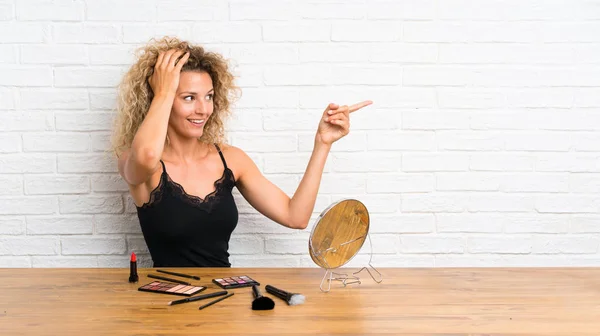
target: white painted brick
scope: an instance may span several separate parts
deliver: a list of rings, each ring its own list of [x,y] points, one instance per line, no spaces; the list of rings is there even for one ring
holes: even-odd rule
[[[450,212],[454,213],[459,212],[463,212],[467,209],[468,203],[468,196],[460,194],[446,194],[437,193],[433,194],[406,194],[402,195],[401,207],[401,211],[405,213],[420,212],[420,213],[427,212],[425,213],[434,212],[432,213],[441,212]]]
[[[265,239],[265,252],[271,254],[303,254],[308,252],[308,236],[302,236],[302,240],[297,237],[290,238],[279,236],[280,237],[270,236]]]
[[[541,153],[536,155],[536,171],[545,172],[600,172],[600,157],[596,154],[561,153]]]
[[[49,131],[54,129],[54,118],[52,112],[40,111],[36,111],[34,112],[4,112],[0,113],[0,131]]]
[[[319,191],[326,194],[335,193],[340,194],[361,193],[365,193],[367,188],[364,174],[358,173],[354,174],[346,173],[333,174],[324,172]]]
[[[98,262],[98,267],[103,268],[125,268],[129,267],[130,254],[125,255],[117,255],[105,256],[99,255],[97,256]],[[138,268],[148,268],[153,267],[153,262],[149,254],[140,254],[136,253]]]
[[[17,1],[16,12],[16,18],[20,21],[82,21],[84,17],[84,5],[83,1],[60,0],[48,1],[34,0],[36,1],[27,1],[21,2]]]
[[[104,24],[98,23],[55,23],[51,25],[53,41],[59,43],[80,43],[87,44],[110,43],[117,43],[120,39],[120,29],[118,26],[108,23]]]
[[[498,111],[494,110],[490,111],[479,111],[479,110],[470,114],[470,125],[472,129],[477,130],[537,130],[547,111],[546,109],[541,114],[536,112],[535,110],[524,110],[512,111],[502,110]]]
[[[299,8],[300,16],[304,19],[361,19],[365,17],[366,11],[366,5],[360,1],[355,0],[353,1],[335,2],[329,3],[300,3],[303,5]]]
[[[48,173],[55,172],[56,162],[54,154],[3,154],[0,158],[0,173]]]
[[[376,152],[370,153],[352,152],[354,153],[333,153],[330,155],[332,171],[337,172],[396,172],[400,170],[401,164],[401,155],[387,152],[379,153]]]
[[[502,176],[491,174],[474,173],[470,172],[471,173],[437,173],[436,178],[435,189],[441,191],[498,191],[503,180]]]
[[[304,174],[310,159],[310,154],[308,153],[296,154],[298,153],[290,154],[280,154],[274,153],[272,154],[268,153],[264,155],[264,173],[269,174],[289,173]],[[324,171],[326,172],[330,171],[330,163],[328,160],[325,164]]]
[[[233,67],[231,68],[232,73],[237,79],[237,85],[241,88],[258,87],[262,86],[264,82],[263,75],[264,70],[264,66],[260,65],[250,65],[244,64],[244,65]]]
[[[362,132],[354,132],[352,130],[350,134],[342,138],[334,143],[331,149],[331,153],[340,152],[358,152],[365,151],[367,147],[367,134]],[[314,148],[315,142],[315,133],[305,134],[298,134],[298,152],[312,152]]]
[[[7,134],[0,134],[0,153],[15,153],[21,151],[21,139],[18,133],[9,133]]]
[[[127,251],[132,251],[136,252],[136,254],[140,253],[141,254],[148,254],[149,252],[147,245],[143,237],[128,237],[127,240]]]
[[[25,221],[25,217],[13,216],[0,216],[0,234],[5,235],[21,235],[25,233],[25,227],[26,229]]]
[[[504,214],[500,215],[495,215],[495,219],[501,220],[504,228],[504,232],[509,233],[566,233],[569,229],[569,219],[568,215],[542,214]]]
[[[44,66],[18,65],[0,65],[0,71],[3,75],[0,78],[0,85],[5,86],[25,86],[29,87],[44,86],[52,86],[52,71],[50,67]]]
[[[91,177],[91,187],[94,192],[127,192],[129,189],[127,184],[122,177],[118,174],[109,174],[104,175],[95,175]]]
[[[77,175],[37,175],[25,175],[25,192],[29,195],[42,195],[65,194],[73,194],[90,193],[90,182],[89,177]]]
[[[265,178],[266,178],[271,182],[284,191],[287,195],[291,197],[295,192],[298,187],[300,178],[302,174],[293,175],[289,174],[279,174],[281,175],[273,174],[265,174]]]
[[[498,89],[486,88],[448,88],[437,88],[437,94],[439,107],[444,108],[467,108],[471,109],[498,108],[506,106],[506,93]]]
[[[546,174],[538,173],[536,174],[530,173],[528,174],[508,174],[502,176],[502,181],[500,185],[500,191],[507,192],[547,192],[551,193],[556,192],[569,192],[569,175],[565,174]]]
[[[269,86],[274,85],[278,86],[291,85],[323,85],[332,84],[332,70],[330,66],[325,64],[316,64],[287,65],[273,65],[266,68],[264,74],[265,85]]]
[[[98,262],[97,257],[93,256],[50,256],[36,256],[32,258],[32,267],[35,268],[94,268],[98,267]]]
[[[583,151],[600,152],[600,132],[596,132],[594,133],[590,132],[582,133],[584,132],[579,132],[572,135],[572,149],[576,151]],[[600,118],[599,118],[597,123],[600,123]]]
[[[299,59],[299,50],[307,50],[304,44],[298,46],[291,44],[277,44],[261,43],[237,44],[238,43],[230,45],[229,50],[229,56],[241,64],[264,64],[268,65],[277,64],[286,64],[297,63]],[[310,59],[304,59],[300,58],[302,62],[317,61]]]
[[[111,149],[111,134],[95,133],[93,133],[89,136],[91,136],[91,143],[92,151],[97,152],[103,152],[110,151]]]
[[[573,45],[565,44],[543,44],[539,45],[529,44],[504,44],[484,43],[470,44],[452,43],[450,44],[440,44],[439,48],[439,57],[440,63],[463,64],[545,64],[571,64],[574,60]]]
[[[330,41],[331,31],[331,23],[327,22],[316,22],[304,22],[288,24],[289,23],[274,23],[268,22],[262,24],[263,41],[268,42],[326,42]]]
[[[467,249],[469,253],[488,253],[511,254],[528,254],[533,250],[534,240],[532,237],[515,236],[516,237],[500,236],[482,236],[480,237],[467,237]]]
[[[133,0],[125,2],[114,0],[107,0],[103,1],[86,1],[86,20],[93,21],[148,21],[153,22],[156,18],[157,7],[155,0],[145,1],[137,0]]]
[[[399,40],[401,35],[401,27],[400,23],[392,21],[388,22],[380,21],[356,21],[352,22],[333,22],[332,25],[331,40],[334,41],[357,42],[391,42]]]
[[[305,63],[313,62],[320,63],[345,63],[350,62],[355,63],[368,61],[369,51],[362,48],[360,44],[336,43],[303,43],[298,45],[298,58],[300,62]]]
[[[75,89],[20,89],[20,106],[24,109],[36,109],[47,110],[62,109],[66,110],[79,109],[87,109],[89,106],[88,96],[87,91]]]
[[[176,22],[185,21],[219,21],[226,20],[228,16],[228,2],[217,2],[206,0],[202,1],[194,0],[178,0],[175,5],[171,2],[158,1],[157,6],[157,19],[159,22],[164,21],[172,21]]]
[[[596,215],[571,215],[570,224],[570,232],[577,233],[600,233],[600,225],[597,224],[600,223],[600,216]]]
[[[141,228],[136,214],[120,214],[116,215],[94,215],[94,224],[96,233],[103,234],[141,234]]]
[[[597,94],[597,88],[577,88],[574,94],[574,100],[573,105],[576,107],[600,107],[600,95]]]
[[[536,159],[535,156],[529,154],[513,153],[487,153],[484,152],[480,153],[473,153],[470,157],[470,169],[474,171],[533,171],[535,166]]]
[[[570,174],[568,177],[569,191],[577,193],[600,193],[600,174],[590,174],[583,173],[579,174]]]
[[[25,45],[21,46],[20,51],[21,63],[28,64],[88,64],[88,56],[85,46],[79,45],[64,45]]]
[[[123,201],[121,197],[117,195],[105,196],[88,195],[84,196],[59,196],[59,203],[60,213],[65,214],[102,214],[119,213],[123,212]]]
[[[599,15],[593,2],[584,2],[574,6],[566,7],[567,1],[546,1],[543,6],[535,2],[524,2],[512,0],[508,1],[489,1],[485,3],[474,3],[464,0],[451,0],[440,3],[438,7],[438,18],[446,20],[484,20],[488,21],[507,20],[514,21],[529,20],[562,20],[585,19],[599,19]]]
[[[435,18],[436,8],[436,3],[432,0],[410,0],[398,1],[377,0],[373,1],[370,1],[367,10],[367,17],[371,19],[395,19],[418,20],[429,20]]]
[[[323,111],[313,110],[300,111],[293,109],[275,109],[271,110],[264,110],[262,113],[262,126],[259,128],[269,131],[294,131],[298,130],[305,131],[316,131]],[[261,116],[257,116],[253,115],[258,119],[259,123]],[[255,124],[252,120],[250,123]]]
[[[446,214],[441,213],[435,214],[436,228],[437,233],[498,233],[502,232],[503,224],[506,220],[504,214],[500,215],[491,213],[480,214],[460,213]]]
[[[40,23],[18,22],[12,21],[14,22],[0,22],[0,43],[16,43],[20,44],[31,43],[43,43],[47,42],[49,33],[47,25]]]
[[[434,63],[437,61],[438,53],[438,46],[431,44],[407,43],[382,43],[380,44],[374,44],[365,52],[368,52],[368,61],[376,63],[404,63]]]
[[[463,253],[465,249],[465,239],[461,237],[456,237],[432,235],[402,235],[400,238],[400,248],[402,253]]]
[[[289,234],[294,232],[294,230],[283,226],[275,222],[260,214],[244,214],[239,217],[238,225],[236,228],[236,234]]]
[[[368,133],[367,138],[367,150],[379,150],[383,151],[387,150],[394,151],[420,151],[433,150],[435,147],[435,135],[433,132],[417,131],[408,131],[404,132],[386,132]]]
[[[264,242],[262,238],[257,236],[249,235],[234,235],[231,239],[229,243],[229,254],[242,255],[247,254],[253,255],[258,254],[262,254],[264,249]]]
[[[239,23],[227,22],[219,23],[211,22],[209,23],[202,23],[194,24],[192,31],[192,36],[201,36],[203,43],[243,43],[260,42],[262,33],[260,24],[255,23]]]
[[[266,134],[241,133],[232,135],[232,145],[238,147],[248,152],[264,152],[268,153],[281,152],[291,152],[296,150],[297,144],[296,136],[292,134],[286,134],[282,133],[274,134]]]
[[[56,129],[63,131],[110,131],[113,126],[114,115],[111,113],[102,113],[93,112],[89,113],[56,113],[55,115]]]
[[[600,197],[596,195],[579,195],[575,194],[565,195],[546,195],[540,195],[535,198],[535,210],[544,213],[596,213],[600,212]]]
[[[387,173],[382,173],[378,174],[369,174],[367,178],[367,193],[411,193],[430,192],[434,190],[435,186],[435,177],[431,174],[398,173],[395,174]]]
[[[11,197],[0,197],[0,215],[14,215],[37,214],[52,214],[57,212],[58,208],[56,197],[50,196],[38,196],[34,197],[15,196]]]
[[[129,214],[133,214],[137,212],[137,209],[135,203],[132,198],[130,194],[126,194],[124,197],[124,201],[125,209],[124,213]]]
[[[562,151],[568,151],[571,147],[571,141],[568,141],[572,135],[570,133],[540,132],[536,132],[532,133],[514,133],[505,135],[506,150],[521,151],[553,151],[557,152]]]
[[[63,67],[54,69],[54,83],[55,87],[112,87],[116,86],[124,73],[125,72],[123,68],[113,67],[99,67],[89,68],[67,67]]]
[[[373,257],[373,264],[385,276],[384,270],[380,269],[383,267],[393,267],[416,268],[430,268],[435,266],[435,256],[431,255],[405,254],[400,254],[398,255],[378,255]],[[364,281],[372,281],[370,277],[366,271],[364,271],[360,274]],[[356,266],[364,267],[368,265],[368,260]]]
[[[64,235],[87,234],[93,234],[93,220],[91,216],[81,216],[61,215],[59,216],[27,216],[27,235]]]
[[[0,20],[3,21],[9,21],[15,18],[14,10],[14,4],[10,3],[0,3]]]
[[[272,108],[288,108],[297,106],[299,99],[299,95],[297,89],[283,88],[248,88],[243,91],[242,96],[237,104],[238,107],[243,108],[255,108],[259,107]]]
[[[15,97],[16,93],[13,90],[5,88],[0,88],[0,108],[4,110],[13,109],[15,109]],[[6,112],[2,113],[6,115]]]
[[[530,212],[534,210],[534,204],[535,200],[534,196],[515,194],[506,194],[490,192],[486,192],[484,193],[472,193],[469,197],[468,211],[473,212]]]
[[[332,84],[337,85],[400,85],[403,81],[403,75],[404,69],[398,65],[371,65],[367,66],[363,65],[359,66],[343,65],[332,65]]]
[[[5,268],[30,268],[31,266],[31,257],[27,256],[22,256],[24,257],[0,257],[0,267]]]
[[[123,24],[121,29],[122,29],[123,42],[129,44],[136,44],[136,48],[140,44],[144,44],[148,42],[152,39],[159,39],[165,36],[176,36],[182,39],[188,40],[192,37],[190,24],[176,23],[163,23],[159,24],[149,23],[137,23],[135,24]]]
[[[60,249],[60,243],[58,239],[54,237],[28,237],[25,236],[21,237],[16,237],[0,238],[0,255],[57,255]]]
[[[129,65],[134,62],[134,47],[127,45],[90,45],[88,48],[87,54],[89,54],[89,63],[93,65]]]
[[[75,155],[59,154],[57,158],[58,162],[57,165],[59,173],[114,173],[118,172],[116,159],[100,154],[81,154]]]
[[[437,172],[460,171],[467,171],[469,168],[469,156],[465,154],[443,153],[407,153],[402,155],[402,171],[409,172]]]
[[[390,87],[377,87],[360,89],[352,88],[314,88],[306,87],[300,89],[300,106],[303,108],[317,108],[322,111],[329,103],[333,102],[343,104],[353,104],[365,100],[372,100],[375,106],[381,106],[387,109],[396,107],[403,108],[432,108],[436,102],[435,93],[435,89],[431,88]]]
[[[89,97],[90,109],[93,110],[116,110],[116,106],[117,92],[111,89],[90,89]]]
[[[117,254],[122,254],[126,252],[126,243],[125,239],[108,236],[100,236],[90,237],[83,236],[79,237],[65,237],[61,238],[61,249],[62,255],[94,255]]]
[[[232,255],[230,258],[230,262],[232,265],[232,267],[273,267],[290,268],[301,267],[300,262],[300,257],[296,255],[251,255],[253,256],[245,255]]]
[[[563,87],[559,88],[546,87],[542,88],[528,88],[508,89],[503,89],[502,91],[506,96],[506,105],[512,108],[539,108],[543,107],[562,108],[569,108],[573,106],[576,93],[574,88],[567,88]]]
[[[242,20],[292,20],[301,18],[299,10],[301,10],[300,4],[294,1],[273,1],[263,2],[264,6],[257,6],[257,3],[253,1],[240,0],[234,0],[229,2],[229,9],[230,19],[235,21]]]
[[[592,236],[565,236],[561,237],[551,236],[538,236],[533,239],[532,253],[537,254],[592,254],[597,252],[600,240],[596,237]]]
[[[443,130],[464,129],[468,129],[470,124],[470,117],[468,111],[454,110],[446,110],[442,111],[415,109],[416,110],[402,111],[402,128],[410,130]],[[481,111],[476,112],[481,114]]]
[[[372,214],[369,208],[370,214],[370,223],[369,232],[374,233],[432,233],[435,229],[435,222],[433,214],[406,214],[388,215]]]
[[[339,195],[338,199],[339,198],[353,198],[361,201],[367,208],[370,214],[387,214],[399,212],[400,208],[401,198],[400,194],[387,194],[362,194],[352,195],[347,194]]]
[[[26,134],[23,134],[23,150],[26,152],[85,152],[89,151],[90,145],[90,137],[88,134],[76,133],[30,133]]]
[[[443,150],[453,150],[476,151],[498,151],[504,149],[507,137],[505,137],[498,133],[474,131],[440,131],[436,133],[438,145],[438,149]]]
[[[396,130],[402,128],[402,112],[397,109],[387,109],[374,107],[370,105],[355,112],[350,115],[350,132],[361,131],[386,130]]]

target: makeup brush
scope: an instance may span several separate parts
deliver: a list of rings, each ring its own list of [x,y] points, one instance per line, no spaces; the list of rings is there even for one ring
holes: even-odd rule
[[[273,309],[275,304],[273,300],[272,299],[268,297],[262,296],[259,290],[257,285],[253,285],[252,287],[252,291],[254,296],[254,299],[252,303],[252,310],[271,310]]]
[[[270,285],[266,285],[265,288],[267,292],[287,302],[287,304],[291,306],[296,305],[302,304],[305,300],[305,296],[297,293],[291,293],[281,289],[274,287]]]

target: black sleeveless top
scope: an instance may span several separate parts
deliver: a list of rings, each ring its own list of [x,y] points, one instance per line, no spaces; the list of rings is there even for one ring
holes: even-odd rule
[[[181,185],[171,179],[167,172],[163,161],[161,160],[163,171],[161,175],[159,185],[152,191],[148,202],[137,208],[137,212],[142,232],[152,258],[155,267],[230,267],[228,250],[230,237],[237,224],[238,218],[238,211],[232,193],[235,182],[233,172],[228,168],[220,148],[215,144],[224,166],[223,176],[214,182],[215,190],[203,199],[186,193]]]

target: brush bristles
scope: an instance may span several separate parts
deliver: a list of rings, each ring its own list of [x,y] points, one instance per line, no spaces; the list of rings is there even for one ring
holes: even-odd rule
[[[295,305],[303,304],[305,301],[305,296],[300,294],[293,294],[288,302],[288,304],[292,306]]]

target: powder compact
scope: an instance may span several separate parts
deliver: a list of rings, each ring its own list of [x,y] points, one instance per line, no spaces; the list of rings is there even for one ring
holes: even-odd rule
[[[191,296],[200,292],[207,288],[203,286],[196,286],[173,283],[159,281],[155,281],[138,288],[139,291],[167,294],[185,296]]]
[[[213,279],[212,282],[216,284],[220,287],[224,289],[229,289],[246,287],[250,287],[254,285],[259,286],[261,284],[256,281],[245,275],[240,276],[236,276],[220,278]]]

